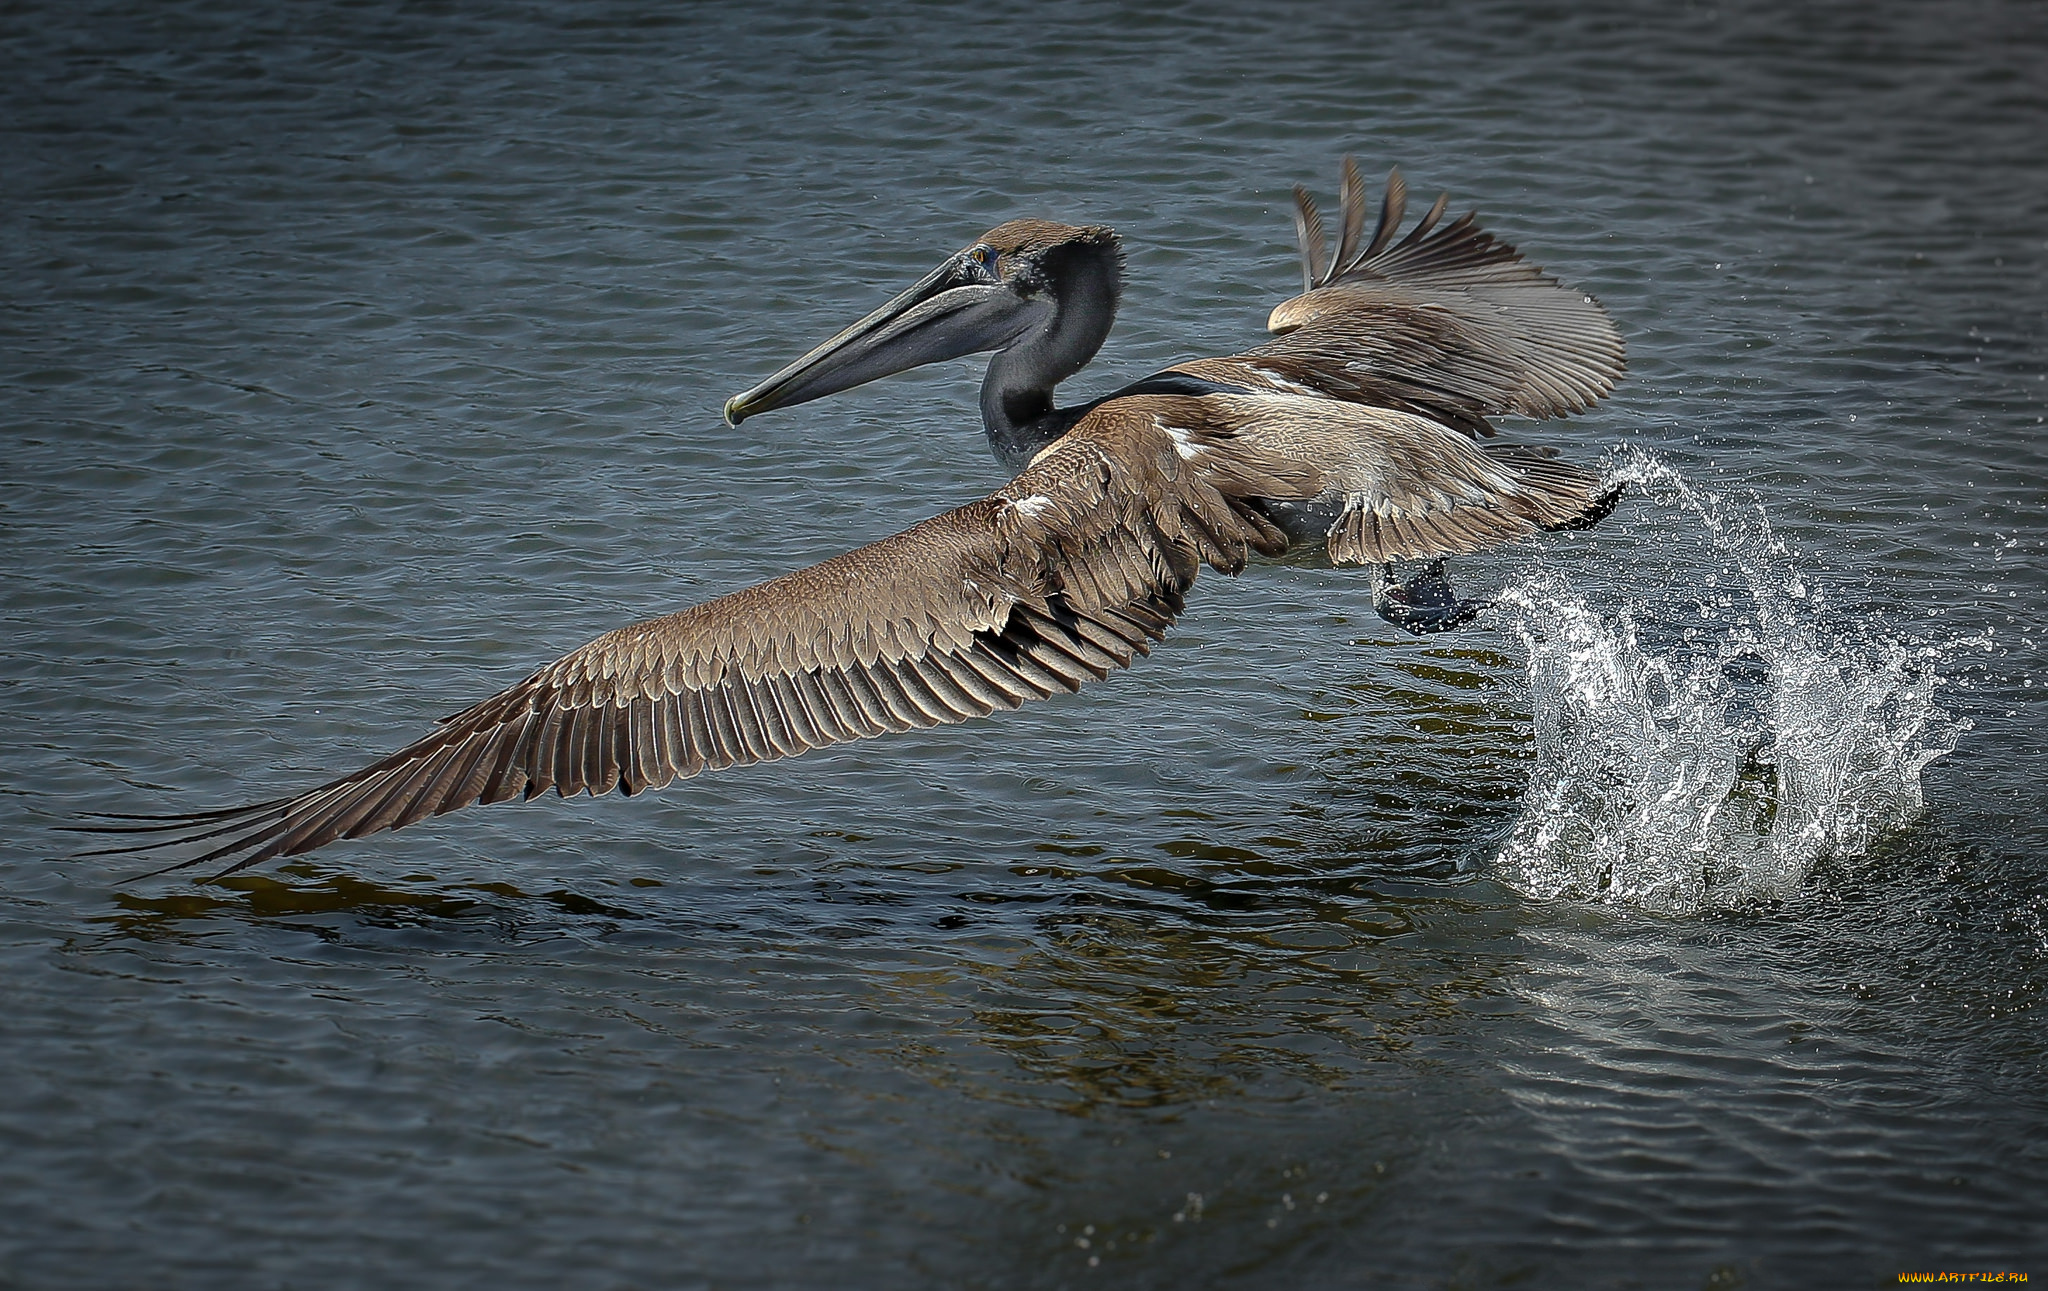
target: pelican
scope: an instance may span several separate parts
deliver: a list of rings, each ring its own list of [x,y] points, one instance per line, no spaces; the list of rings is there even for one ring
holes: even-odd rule
[[[1121,241],[1111,228],[1019,218],[994,227],[881,307],[724,405],[731,424],[933,362],[991,352],[979,404],[992,453],[1013,478],[993,493],[821,564],[598,637],[375,763],[288,797],[205,813],[108,818],[72,828],[143,837],[88,855],[198,853],[152,873],[228,861],[217,876],[480,803],[661,788],[678,779],[891,732],[956,723],[1078,688],[1129,665],[1167,634],[1201,566],[1236,576],[1252,558],[1319,543],[1335,564],[1368,566],[1375,609],[1412,632],[1459,626],[1481,606],[1451,593],[1442,562],[1538,532],[1591,526],[1615,506],[1617,491],[1546,449],[1489,443],[1497,416],[1554,417],[1583,411],[1610,391],[1624,370],[1623,341],[1599,303],[1547,275],[1465,216],[1439,228],[1445,197],[1397,242],[1407,191],[1393,171],[1370,237],[1365,183],[1345,158],[1336,249],[1308,192],[1293,189],[1305,290],[1270,311],[1271,340],[1236,355],[1179,363],[1096,400],[1058,408],[1053,390],[1088,364],[1110,331],[1122,288]],[[1397,562],[1424,562],[1420,574],[1395,583]]]

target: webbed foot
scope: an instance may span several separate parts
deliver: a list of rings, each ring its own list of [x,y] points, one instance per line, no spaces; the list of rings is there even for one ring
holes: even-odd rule
[[[1420,573],[1401,583],[1393,583],[1393,565],[1381,565],[1372,576],[1372,601],[1374,610],[1387,622],[1416,635],[1426,635],[1455,629],[1473,620],[1481,610],[1492,603],[1488,600],[1466,600],[1458,598],[1450,586],[1445,571],[1445,558],[1432,560]]]

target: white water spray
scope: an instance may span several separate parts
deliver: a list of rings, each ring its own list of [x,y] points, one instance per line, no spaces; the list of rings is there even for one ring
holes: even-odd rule
[[[1784,896],[1825,856],[1853,857],[1922,812],[1921,770],[1951,750],[1963,728],[1935,704],[1936,670],[1955,646],[1913,646],[1869,632],[1854,640],[1822,626],[1822,595],[1807,586],[1759,507],[1730,507],[1646,454],[1630,453],[1612,475],[1699,529],[1716,567],[1705,574],[1695,622],[1683,627],[1640,624],[1630,608],[1604,616],[1562,575],[1550,570],[1516,581],[1499,598],[1500,625],[1526,646],[1536,757],[1516,824],[1494,865],[1501,878],[1530,895],[1620,901],[1675,914]],[[1657,627],[1658,645],[1644,644],[1648,627]]]

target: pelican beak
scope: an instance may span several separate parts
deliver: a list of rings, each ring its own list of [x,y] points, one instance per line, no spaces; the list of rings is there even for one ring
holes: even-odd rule
[[[897,297],[747,391],[726,401],[724,418],[735,427],[747,416],[815,399],[911,368],[1006,346],[1051,311],[1050,301],[1025,299],[1005,284],[975,277],[965,256],[954,256]]]

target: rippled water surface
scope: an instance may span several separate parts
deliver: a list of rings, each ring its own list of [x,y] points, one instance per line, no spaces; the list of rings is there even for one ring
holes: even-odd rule
[[[2048,716],[2041,658],[2048,348],[2048,15],[2028,3],[1579,7],[1250,5],[814,7],[38,5],[0,13],[0,596],[0,787],[0,1284],[15,1286],[1753,1287],[1883,1285],[1905,1270],[2048,1272]],[[1630,379],[1590,416],[1515,428],[1634,482],[1610,521],[1459,564],[1464,585],[1502,589],[1481,626],[1422,641],[1383,626],[1356,575],[1295,561],[1203,581],[1166,649],[1094,691],[1002,719],[857,745],[638,797],[483,809],[208,885],[60,855],[79,812],[195,809],[283,791],[376,754],[597,632],[817,560],[993,488],[967,361],[726,428],[719,405],[997,221],[1028,214],[1117,225],[1129,250],[1124,312],[1078,395],[1184,357],[1241,349],[1295,282],[1286,188],[1331,189],[1340,154],[1403,170],[1608,305],[1630,341]]]

